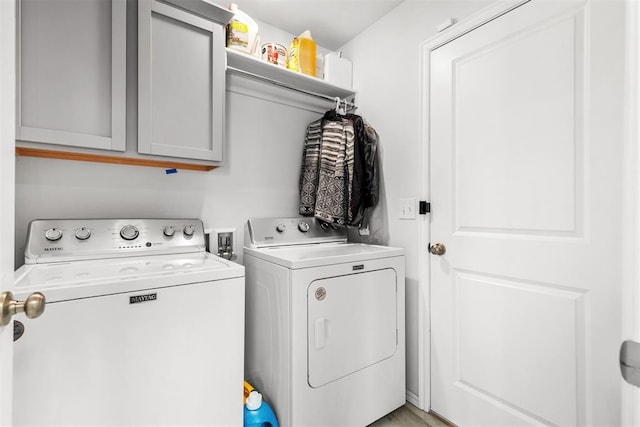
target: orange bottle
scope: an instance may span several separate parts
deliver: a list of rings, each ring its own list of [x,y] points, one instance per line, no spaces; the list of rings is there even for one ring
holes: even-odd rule
[[[314,77],[316,76],[316,45],[312,38],[309,29],[293,40],[289,49],[289,56],[287,64],[287,68],[291,70],[301,72],[307,75]]]

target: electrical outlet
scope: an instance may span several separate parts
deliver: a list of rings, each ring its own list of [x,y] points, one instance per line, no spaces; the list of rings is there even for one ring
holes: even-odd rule
[[[407,199],[400,199],[399,208],[399,219],[416,219],[416,198],[409,198]]]
[[[235,240],[236,232],[235,228],[227,228],[225,229],[213,229],[210,235],[209,245],[210,247],[210,252],[214,254],[228,259],[232,259],[237,248]]]

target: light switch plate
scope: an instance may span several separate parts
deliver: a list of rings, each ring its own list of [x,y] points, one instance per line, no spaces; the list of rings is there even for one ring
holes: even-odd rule
[[[409,198],[407,199],[400,199],[399,208],[399,219],[416,219],[416,198]]]

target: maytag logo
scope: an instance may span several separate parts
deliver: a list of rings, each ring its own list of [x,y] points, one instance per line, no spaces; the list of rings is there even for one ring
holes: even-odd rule
[[[130,304],[141,303],[143,302],[154,301],[157,299],[157,293],[153,293],[153,294],[140,295],[132,296],[130,298]]]
[[[44,251],[48,252],[49,251],[60,251],[64,249],[61,247],[46,247],[45,246]]]

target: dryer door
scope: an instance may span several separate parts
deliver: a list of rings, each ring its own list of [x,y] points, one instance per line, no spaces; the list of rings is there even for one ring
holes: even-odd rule
[[[308,316],[308,380],[311,387],[317,388],[390,357],[395,353],[397,346],[397,300],[396,273],[392,268],[315,280],[309,285],[307,294]]]

